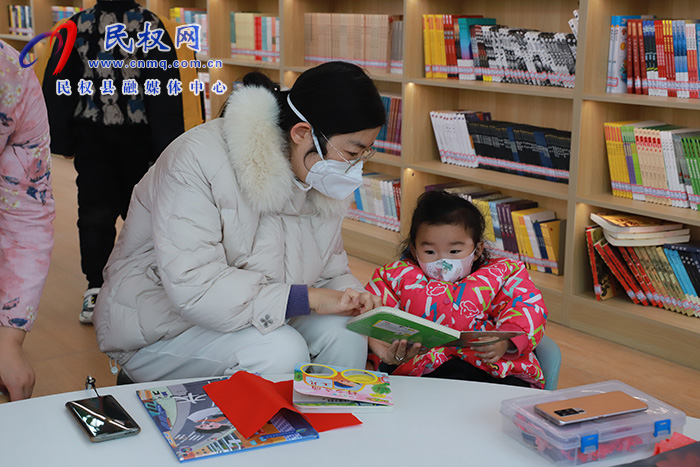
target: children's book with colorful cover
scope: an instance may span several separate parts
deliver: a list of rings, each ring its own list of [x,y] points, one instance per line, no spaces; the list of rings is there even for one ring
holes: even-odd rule
[[[318,432],[299,414],[285,409],[281,410],[265,425],[247,440],[236,429],[206,393],[203,387],[209,383],[219,379],[204,380],[137,391],[138,396],[177,457],[182,462],[205,457],[236,452],[244,450],[318,438]]]
[[[488,345],[502,340],[506,340],[525,333],[517,331],[459,331],[392,307],[381,306],[348,320],[346,327],[355,332],[390,343],[396,340],[406,339],[411,343],[420,342],[425,348],[430,348],[443,346],[474,347]]]
[[[296,366],[294,371],[293,394],[293,403],[295,408],[302,412],[389,412],[393,410],[393,401],[388,373],[374,371],[311,363],[303,363]]]
[[[598,213],[591,213],[590,219],[602,227],[605,231],[615,233],[644,233],[679,230],[683,228],[683,224],[671,223],[643,216],[630,215],[626,214],[622,215]]]

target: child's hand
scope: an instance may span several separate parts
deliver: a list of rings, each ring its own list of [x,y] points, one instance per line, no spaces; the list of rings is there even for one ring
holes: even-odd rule
[[[471,347],[477,357],[481,358],[484,363],[495,363],[500,360],[509,348],[510,346],[515,347],[510,340],[504,340],[488,345],[475,347]],[[487,341],[489,338],[485,338]]]
[[[412,359],[421,352],[422,346],[420,343],[416,342],[412,346],[408,346],[408,341],[404,339],[394,341],[391,345],[385,344],[382,348],[379,358],[386,363],[392,365],[399,365]]]

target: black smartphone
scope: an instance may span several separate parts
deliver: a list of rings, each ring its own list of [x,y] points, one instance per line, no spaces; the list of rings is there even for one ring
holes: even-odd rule
[[[91,442],[99,442],[140,433],[140,427],[112,395],[104,395],[85,399],[67,402],[66,406],[77,420]]]

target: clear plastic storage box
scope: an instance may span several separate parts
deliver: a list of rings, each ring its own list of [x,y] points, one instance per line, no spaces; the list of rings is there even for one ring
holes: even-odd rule
[[[598,460],[620,457],[632,453],[645,453],[652,454],[656,442],[666,439],[674,432],[682,433],[682,429],[686,422],[685,413],[642,392],[619,381],[615,380],[553,391],[542,391],[541,394],[504,400],[500,411],[503,416],[503,430],[514,439],[536,451],[541,455],[559,466],[574,466]],[[622,391],[645,402],[649,407],[646,411],[616,416],[564,426],[557,425],[535,413],[533,405],[612,391]]]

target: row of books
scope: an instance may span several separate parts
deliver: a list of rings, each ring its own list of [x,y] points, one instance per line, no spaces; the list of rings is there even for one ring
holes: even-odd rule
[[[386,110],[387,122],[383,125],[373,146],[377,151],[397,155],[401,155],[401,133],[402,111],[402,97],[380,96],[383,102]]]
[[[53,25],[54,24],[63,19],[67,19],[83,10],[81,7],[69,6],[51,6],[52,18]]]
[[[626,198],[697,210],[700,204],[700,129],[676,126],[657,121],[625,121],[623,122],[606,122],[604,126],[609,168],[613,195]]]
[[[485,221],[484,243],[486,247],[493,256],[510,258],[523,261],[530,270],[559,275],[563,274],[563,268],[566,221],[556,218],[555,212],[538,206],[538,202],[505,195],[496,190],[475,185],[454,182],[445,184],[429,185],[425,187],[426,191],[440,190],[459,195],[473,204],[481,211]]]
[[[210,121],[212,117],[211,112],[211,87],[210,76],[209,72],[197,71],[198,78],[204,85],[204,99],[203,97],[204,107],[205,121]]]
[[[200,52],[207,55],[209,51],[208,30],[208,18],[207,11],[194,8],[178,7],[171,7],[169,10],[170,19],[179,24],[198,24],[200,27]]]
[[[470,111],[431,111],[430,116],[440,156],[442,162],[473,168],[482,168],[568,184],[571,141],[571,132],[500,121],[491,121],[490,112]]]
[[[342,60],[357,64],[371,71],[383,73],[401,73],[403,66],[402,26],[392,24],[404,21],[402,15],[366,14],[334,13],[306,13],[304,17],[305,36],[305,64],[311,66],[334,60]]]
[[[26,5],[8,5],[9,25],[9,34],[26,35],[33,35],[33,23],[31,6]]]
[[[252,60],[264,62],[280,62],[280,25],[279,18],[273,14],[267,14],[256,12],[238,12],[230,12],[230,42],[232,58]]]
[[[399,231],[400,227],[401,182],[399,177],[373,172],[363,174],[363,184],[354,191],[354,199],[348,211],[347,217],[393,231]]]
[[[687,98],[700,98],[700,81],[698,77],[698,61],[697,52],[700,42],[700,20],[691,20],[653,19],[653,16],[612,16],[611,25],[606,91],[612,93],[628,93]]]
[[[624,292],[634,303],[649,306],[654,306],[691,316],[700,316],[700,246],[687,243],[675,244],[665,244],[661,246],[614,246],[607,241],[600,226],[591,226],[586,228],[586,238],[593,279],[595,295],[598,300],[605,300]]]
[[[573,88],[574,84],[577,40],[573,33],[555,33],[498,25],[495,18],[486,18],[476,15],[433,15],[423,15],[424,62],[426,77],[513,83]]]

